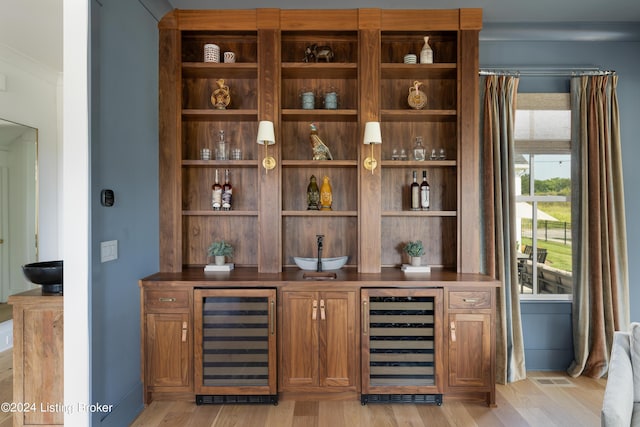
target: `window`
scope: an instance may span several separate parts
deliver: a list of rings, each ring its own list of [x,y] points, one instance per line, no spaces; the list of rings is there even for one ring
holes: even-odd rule
[[[516,230],[518,238],[518,278],[522,297],[534,299],[542,296],[566,299],[572,292],[571,198],[571,122],[570,99],[568,93],[554,94],[518,94],[514,134],[515,140]]]

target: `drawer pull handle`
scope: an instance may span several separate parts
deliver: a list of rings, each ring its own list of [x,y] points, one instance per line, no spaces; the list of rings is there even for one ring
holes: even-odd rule
[[[478,302],[479,301],[478,298],[463,298],[463,300],[465,303],[469,303],[473,304]]]
[[[170,297],[161,297],[157,299],[161,302],[176,302],[176,298]]]
[[[182,336],[181,338],[182,342],[186,342],[187,340],[187,323],[185,320],[182,325]]]
[[[324,300],[321,299],[320,302],[320,308],[321,316],[321,320],[326,320],[325,308],[325,304]]]
[[[271,299],[270,303],[271,307],[270,316],[270,331],[271,335],[275,335],[275,301]]]
[[[451,336],[451,340],[452,342],[456,342],[456,328],[455,323],[453,320],[450,324]]]
[[[317,318],[317,312],[318,304],[317,300],[313,300],[312,313],[312,320],[316,320]]]

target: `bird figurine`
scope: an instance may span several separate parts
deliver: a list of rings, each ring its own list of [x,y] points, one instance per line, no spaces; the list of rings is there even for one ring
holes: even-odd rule
[[[322,140],[318,135],[316,126],[313,122],[310,125],[310,133],[309,138],[312,146],[313,152],[313,160],[333,160],[333,158],[329,148]]]

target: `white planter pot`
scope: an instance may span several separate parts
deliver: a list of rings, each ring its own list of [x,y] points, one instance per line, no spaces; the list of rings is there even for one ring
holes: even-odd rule
[[[224,265],[225,263],[225,256],[216,256],[215,255],[214,260],[215,265]]]
[[[421,264],[421,257],[410,257],[410,264],[413,266],[420,266]]]

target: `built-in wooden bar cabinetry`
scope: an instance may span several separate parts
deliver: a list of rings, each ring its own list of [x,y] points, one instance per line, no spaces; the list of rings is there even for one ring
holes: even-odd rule
[[[142,358],[145,399],[197,399],[199,403],[216,402],[210,395],[233,394],[235,401],[254,401],[257,395],[303,398],[366,398],[367,402],[379,401],[382,395],[433,395],[435,404],[452,397],[477,398],[495,404],[495,304],[498,281],[482,274],[483,250],[481,240],[479,129],[478,124],[478,39],[482,16],[481,9],[427,10],[393,10],[371,9],[319,10],[256,9],[252,10],[174,10],[159,23],[160,141],[160,272],[141,280]],[[347,263],[332,280],[305,279],[292,257],[316,257],[318,234],[324,235],[323,257],[349,256]],[[235,269],[229,272],[203,272],[210,243],[223,239],[233,244]],[[307,210],[307,188],[311,175],[330,178],[333,198],[332,210]],[[402,273],[404,242],[422,239],[426,252],[422,260],[433,268],[431,273]],[[409,191],[413,170],[421,177],[426,169],[431,190],[430,210],[410,211]],[[211,209],[211,189],[217,169],[221,183],[228,168],[233,189],[232,210],[218,211]],[[256,143],[259,121],[273,121],[276,143],[266,148],[276,162],[275,169],[264,169],[265,147]],[[314,160],[309,136],[311,122],[332,153],[333,160]],[[412,147],[420,135],[427,150],[444,148],[446,159],[412,160]],[[215,160],[219,130],[224,130],[227,144],[242,151],[242,159]],[[427,35],[435,56],[433,64],[407,64],[402,60],[407,53],[419,55]],[[371,146],[363,143],[365,122],[380,121],[383,144]],[[331,47],[333,60],[304,61],[306,49],[314,45]],[[215,109],[210,98],[223,79],[231,99],[226,109]],[[427,99],[423,109],[410,109],[406,98],[417,80]],[[221,57],[220,63],[204,62],[204,45],[217,43]],[[302,108],[301,93],[316,93],[314,109]],[[324,108],[323,93],[337,92],[337,108]],[[362,164],[372,153],[378,163],[372,173]],[[235,382],[226,384],[217,369],[227,368]],[[222,62],[223,52],[234,51],[237,62]],[[201,160],[200,149],[210,148],[212,160]],[[407,161],[391,158],[402,149],[408,153]]]

